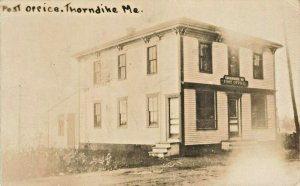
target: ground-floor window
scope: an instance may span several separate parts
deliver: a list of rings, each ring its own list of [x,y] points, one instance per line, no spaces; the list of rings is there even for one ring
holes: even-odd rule
[[[148,126],[150,127],[154,127],[158,126],[158,95],[156,94],[152,95],[149,95],[147,98],[147,114]]]
[[[197,90],[196,93],[196,119],[197,129],[215,129],[217,128],[216,119],[216,113],[215,98],[216,100],[215,92],[213,91],[209,91]]]
[[[101,104],[99,103],[95,103],[94,106],[94,128],[100,128],[101,126]]]
[[[120,98],[119,100],[118,107],[119,111],[118,109],[118,118],[119,126],[121,127],[125,127],[127,124],[127,98]]]
[[[58,136],[64,136],[64,115],[59,115],[58,118]]]
[[[263,128],[267,127],[266,116],[266,96],[261,94],[252,94],[251,97],[252,119],[252,127],[255,128]]]

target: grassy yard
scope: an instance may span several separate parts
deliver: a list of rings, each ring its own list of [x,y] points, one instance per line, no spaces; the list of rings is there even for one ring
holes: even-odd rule
[[[16,180],[39,177],[74,174],[99,171],[112,170],[123,168],[129,168],[144,167],[156,165],[161,165],[166,168],[166,170],[199,168],[214,165],[224,164],[226,161],[227,153],[209,153],[200,156],[194,161],[190,161],[191,157],[174,157],[161,159],[152,157],[149,156],[147,151],[139,150],[126,152],[117,150],[108,152],[109,151],[91,150],[71,150],[49,149],[42,149],[38,150],[30,150],[19,152],[6,152],[3,156],[3,178],[6,180]]]

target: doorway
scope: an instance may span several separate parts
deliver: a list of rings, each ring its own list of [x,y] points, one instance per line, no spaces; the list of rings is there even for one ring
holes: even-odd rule
[[[240,114],[240,97],[236,96],[228,96],[228,122],[229,138],[233,138],[240,137],[241,135],[241,131]]]
[[[179,139],[179,134],[180,129],[179,124],[180,119],[179,116],[179,98],[174,96],[175,97],[168,97],[168,117],[168,138],[171,139],[169,138],[175,139]]]

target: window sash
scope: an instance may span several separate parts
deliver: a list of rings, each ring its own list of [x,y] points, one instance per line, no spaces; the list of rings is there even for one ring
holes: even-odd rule
[[[101,127],[101,104],[99,103],[95,103],[94,106],[94,127],[97,128]]]
[[[251,107],[252,123],[252,127],[255,128],[266,128],[267,126],[266,115],[267,111],[266,106],[266,97],[267,96],[258,94],[255,94],[251,95]]]
[[[127,99],[121,99],[123,100],[119,100],[119,124],[120,126],[127,125]]]
[[[148,57],[147,62],[147,72],[148,74],[152,74],[157,72],[157,47],[155,46],[151,46],[153,47],[148,47],[147,54]]]
[[[58,134],[59,136],[63,136],[64,134],[64,117],[63,116],[59,116],[58,121]]]
[[[124,54],[120,55],[119,54],[118,61],[118,78],[121,79],[126,79],[126,55]]]
[[[211,44],[201,43],[199,43],[199,71],[202,72],[208,73],[212,73],[212,49]]]
[[[238,50],[236,49],[229,49],[228,52],[228,72],[230,76],[239,76],[240,74],[239,63]]]
[[[101,82],[101,65],[100,61],[96,61],[94,64],[94,84],[100,84]]]
[[[253,78],[256,79],[263,79],[263,62],[262,55],[258,54],[254,54],[253,59]]]
[[[147,100],[147,104],[148,120],[148,125],[150,126],[157,125],[158,123],[158,96],[149,96]]]
[[[196,91],[196,121],[197,129],[216,129],[216,104],[215,106],[216,101],[215,92],[213,91]]]

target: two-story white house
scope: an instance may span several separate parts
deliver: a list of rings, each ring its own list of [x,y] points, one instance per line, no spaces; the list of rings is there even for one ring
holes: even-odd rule
[[[138,145],[152,148],[150,154],[156,156],[175,155],[197,145],[220,144],[225,141],[240,140],[270,141],[275,140],[276,130],[276,111],[274,53],[281,45],[276,43],[233,32],[229,30],[183,18],[174,21],[168,22],[131,34],[98,47],[75,54],[79,64],[80,117],[79,126],[79,142],[81,147],[104,148],[111,145],[123,146],[127,148]]]

